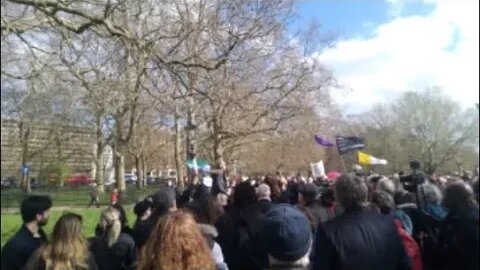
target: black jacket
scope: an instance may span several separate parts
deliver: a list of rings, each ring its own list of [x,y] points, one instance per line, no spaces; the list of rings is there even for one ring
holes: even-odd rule
[[[116,243],[109,247],[104,239],[100,237],[96,237],[90,238],[90,249],[95,258],[95,260],[99,270],[120,270],[135,269],[136,265],[137,257],[137,253],[134,241],[130,236],[124,233],[121,233]]]
[[[147,220],[143,221],[136,222],[132,230],[131,234],[134,240],[135,244],[139,249],[144,246],[149,238],[151,232],[155,227],[160,218],[161,217],[154,214],[152,214]]]
[[[227,190],[228,188],[227,183],[225,177],[223,173],[219,174],[212,174],[213,183],[212,184],[211,192],[212,196],[216,196],[221,193],[223,194],[227,194]]]
[[[342,269],[346,270],[353,269],[386,270],[404,270],[411,269],[410,261],[406,253],[401,239],[397,232],[393,217],[374,213],[367,211],[362,211],[350,210],[333,220],[325,223],[318,226],[313,266],[313,270]]]
[[[15,270],[19,270],[24,267],[32,254],[42,245],[47,242],[46,236],[43,230],[39,229],[40,238],[35,238],[25,225],[22,225],[19,231],[6,243],[1,252],[1,269]]]
[[[480,243],[479,238],[479,211],[477,207],[472,207],[469,209],[462,209],[462,211],[451,211],[447,216],[441,226],[439,238],[439,244],[441,251],[441,257],[443,260],[443,269],[449,269],[479,270],[479,247]]]

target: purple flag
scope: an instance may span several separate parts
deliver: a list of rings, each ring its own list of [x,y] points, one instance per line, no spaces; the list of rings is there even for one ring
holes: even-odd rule
[[[334,144],[323,138],[317,135],[314,136],[316,142],[320,145],[326,147],[333,147],[334,145]]]

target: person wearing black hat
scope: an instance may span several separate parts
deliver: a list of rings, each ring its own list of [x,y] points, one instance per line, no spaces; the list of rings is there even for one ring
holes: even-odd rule
[[[133,230],[132,235],[135,241],[136,247],[141,248],[146,242],[151,232],[155,226],[159,218],[169,213],[177,210],[176,203],[176,195],[174,189],[167,187],[165,187],[160,189],[150,197],[152,204],[152,212],[149,218],[144,222],[138,224]]]
[[[294,207],[287,204],[279,204],[266,213],[263,226],[263,245],[268,257],[269,267],[264,269],[272,270],[276,269],[299,270],[309,269],[309,255],[312,245],[312,236],[308,220],[302,212]]]
[[[299,191],[299,205],[303,207],[306,211],[308,216],[310,216],[315,229],[319,223],[322,223],[334,219],[334,213],[328,208],[321,205],[319,188],[314,184],[309,183],[302,186]]]
[[[316,234],[312,270],[355,269],[384,270],[412,270],[410,260],[407,255],[393,217],[372,212],[367,209],[368,188],[364,180],[356,175],[345,174],[336,179],[334,186],[334,192],[338,208],[344,210],[342,214],[334,219],[318,226]]]

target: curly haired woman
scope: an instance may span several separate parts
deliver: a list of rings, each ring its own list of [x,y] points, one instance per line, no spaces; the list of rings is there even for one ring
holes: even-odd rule
[[[192,215],[183,211],[177,211],[161,218],[152,232],[148,241],[142,250],[137,270],[211,270],[215,269],[215,264],[212,258],[211,252],[204,237],[200,231]]]

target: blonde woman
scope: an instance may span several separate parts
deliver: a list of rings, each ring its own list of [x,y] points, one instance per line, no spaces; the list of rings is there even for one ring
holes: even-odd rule
[[[136,249],[134,241],[130,235],[121,232],[122,228],[121,215],[119,211],[113,207],[108,207],[102,210],[99,224],[102,234],[90,239],[90,248],[95,257],[96,262],[99,270],[113,270],[134,269],[136,262]]]
[[[192,215],[183,211],[176,211],[161,218],[152,232],[148,241],[142,250],[137,270],[212,270],[217,269],[213,260],[211,251],[207,244],[206,240],[200,231]]]
[[[94,270],[98,269],[93,257],[88,250],[88,243],[82,234],[82,220],[81,216],[71,213],[67,213],[60,218],[55,225],[53,230],[50,243],[40,248],[29,260],[26,266],[26,270],[42,270],[46,269],[57,270]]]

